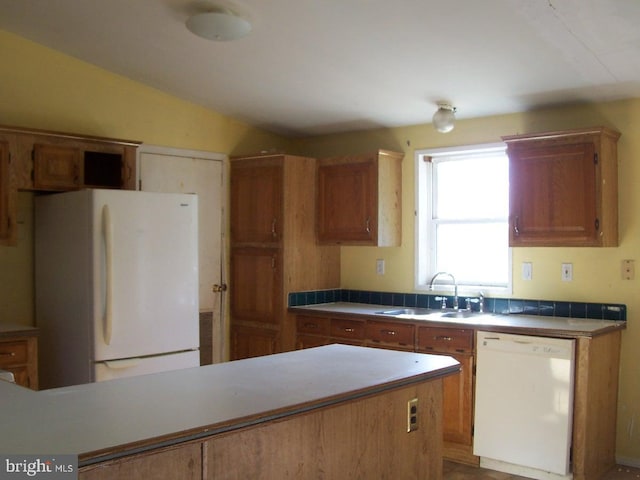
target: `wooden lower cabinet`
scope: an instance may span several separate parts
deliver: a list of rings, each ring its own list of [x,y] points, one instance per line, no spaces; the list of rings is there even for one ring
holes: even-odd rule
[[[202,454],[202,443],[185,444],[160,450],[154,450],[144,453],[93,465],[79,469],[79,480],[109,480],[142,479],[165,480],[199,480],[203,479]]]
[[[473,455],[474,391],[474,329],[419,326],[417,331],[416,350],[423,353],[439,354],[451,356],[461,363],[461,371],[459,375],[444,378],[443,431],[445,458],[465,463],[478,464],[478,457]]]
[[[474,357],[470,354],[448,354],[460,362],[461,366],[461,371],[459,375],[445,378],[443,382],[443,395],[446,401],[443,405],[443,438],[446,458],[464,463],[477,464],[478,460],[473,454],[474,394]]]
[[[35,336],[6,336],[0,337],[0,369],[13,373],[16,384],[35,390],[38,390],[38,374],[37,337]]]
[[[234,325],[231,329],[231,360],[236,360],[240,359],[273,354],[279,352],[279,336],[278,331],[269,328],[249,327]]]

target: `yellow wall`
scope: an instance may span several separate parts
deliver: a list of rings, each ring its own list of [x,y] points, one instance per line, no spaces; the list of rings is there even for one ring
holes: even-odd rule
[[[414,151],[418,149],[499,141],[501,135],[602,125],[611,127],[623,133],[619,142],[621,247],[604,249],[528,248],[514,250],[514,297],[625,303],[628,307],[628,328],[623,335],[617,452],[620,457],[640,463],[640,350],[633,347],[640,343],[640,324],[634,317],[640,310],[640,295],[636,295],[640,278],[640,264],[636,281],[622,281],[620,274],[620,261],[627,258],[639,260],[636,252],[640,252],[640,224],[634,212],[640,212],[640,189],[633,188],[640,180],[640,168],[635,158],[640,156],[640,136],[636,134],[640,119],[640,100],[573,107],[460,121],[451,134],[438,134],[428,125],[376,130],[290,141],[253,128],[245,124],[37,45],[0,30],[0,48],[4,55],[0,70],[0,124],[138,140],[153,144],[234,154],[253,153],[260,150],[285,150],[317,157],[382,148],[406,152],[403,164],[403,240],[401,248],[342,247],[342,288],[406,292],[413,291],[414,225]],[[0,247],[0,322],[15,321],[32,324],[32,259],[30,237],[30,195],[20,195],[19,247]],[[522,261],[534,262],[534,280],[522,283],[517,274]],[[574,282],[560,282],[560,265],[563,261],[574,264]],[[386,259],[386,275],[375,276],[376,258]]]
[[[440,147],[495,142],[503,135],[567,129],[602,125],[614,128],[622,134],[618,143],[619,163],[619,203],[620,247],[614,248],[513,248],[514,298],[623,303],[628,306],[628,329],[623,332],[617,454],[622,459],[640,464],[640,351],[637,347],[640,343],[640,262],[637,277],[630,281],[621,279],[621,260],[628,259],[640,260],[640,189],[636,187],[640,182],[640,136],[637,132],[640,125],[640,99],[591,105],[567,107],[516,114],[458,121],[454,131],[448,134],[438,134],[428,125],[376,130],[305,139],[298,142],[298,148],[309,155],[318,157],[383,148],[404,152],[403,169],[403,245],[396,248],[342,247],[341,288],[399,292],[414,292],[414,266],[415,150]],[[533,281],[524,282],[518,274],[523,261],[533,262]],[[562,262],[573,263],[573,282],[562,282],[560,276]],[[375,275],[375,260],[385,258],[385,276]]]
[[[174,97],[41,46],[0,30],[0,50],[3,54],[3,61],[0,65],[0,124],[141,141],[148,144],[224,153],[230,155],[253,153],[262,149],[287,150],[288,141],[212,111]],[[20,239],[17,247],[0,247],[0,323],[14,322],[29,325],[33,323],[32,195],[20,193],[18,209],[18,234]]]

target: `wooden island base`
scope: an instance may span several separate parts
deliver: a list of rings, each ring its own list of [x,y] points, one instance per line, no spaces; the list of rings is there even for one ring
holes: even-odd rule
[[[441,425],[442,379],[434,380],[365,397],[334,406],[327,407],[214,436],[204,440],[85,467],[80,471],[80,480],[104,480],[132,478],[175,479],[255,480],[364,478],[369,479],[440,479],[442,475],[442,434]],[[408,401],[418,398],[417,419],[418,430],[407,433]]]

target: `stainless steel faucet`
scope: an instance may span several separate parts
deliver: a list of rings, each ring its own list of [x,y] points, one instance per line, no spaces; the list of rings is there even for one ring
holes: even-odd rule
[[[454,287],[454,302],[453,307],[455,310],[459,310],[458,293],[458,288],[457,283],[454,276],[447,272],[437,272],[431,279],[429,285],[430,290],[433,290],[434,284],[437,277],[444,275],[450,277],[453,283]]]

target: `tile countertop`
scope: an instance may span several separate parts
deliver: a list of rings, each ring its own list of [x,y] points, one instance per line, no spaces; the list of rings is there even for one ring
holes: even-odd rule
[[[341,345],[331,345],[321,347],[206,366],[41,391],[32,391],[7,382],[0,382],[0,424],[5,435],[0,435],[0,452],[8,454],[78,454],[80,466],[189,440],[193,440],[305,412],[368,395],[442,377],[459,372],[460,364],[451,357]]]
[[[399,310],[406,307],[396,306],[365,304],[345,302],[330,303],[301,306],[289,307],[290,312],[299,314],[310,313],[334,315],[363,315],[370,319],[421,322],[434,326],[465,327],[482,330],[529,335],[535,335],[573,338],[581,336],[593,337],[614,330],[626,328],[626,322],[606,320],[540,316],[516,314],[499,314],[474,312],[469,318],[440,318],[438,310],[432,310],[433,315],[413,315],[409,314],[393,315],[380,314],[379,312],[393,310]]]

